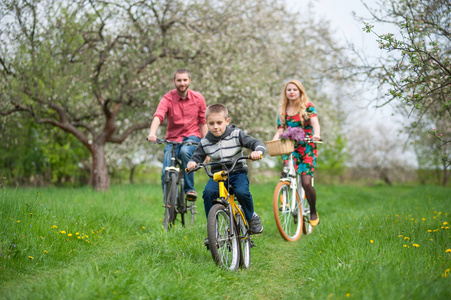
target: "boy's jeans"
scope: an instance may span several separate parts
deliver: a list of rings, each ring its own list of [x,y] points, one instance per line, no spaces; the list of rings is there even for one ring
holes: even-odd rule
[[[176,154],[177,158],[181,160],[182,164],[181,169],[185,170],[190,159],[197,146],[195,145],[188,146],[186,145],[176,145]],[[164,149],[163,168],[162,170],[161,183],[164,190],[164,178],[165,168],[171,165],[172,144],[167,144]],[[194,190],[194,171],[188,175],[183,171],[184,177],[184,191],[186,192]],[[184,141],[200,142],[200,138],[196,136],[192,136],[188,137],[184,137],[183,140]]]
[[[252,196],[249,190],[249,180],[246,172],[240,172],[236,173],[229,174],[229,183],[233,186],[235,195],[242,207],[246,218],[249,221],[252,217],[254,212],[253,201]],[[212,201],[219,197],[219,184],[211,178],[210,179],[205,187],[203,194],[204,204],[206,215],[208,218],[208,213],[212,206]],[[227,180],[225,183],[227,189]]]

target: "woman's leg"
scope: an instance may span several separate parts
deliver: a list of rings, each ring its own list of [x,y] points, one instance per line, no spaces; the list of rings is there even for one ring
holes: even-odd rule
[[[301,175],[301,180],[302,186],[306,194],[306,197],[310,207],[310,218],[311,220],[315,220],[318,218],[316,208],[316,192],[312,184],[312,176],[310,175]]]

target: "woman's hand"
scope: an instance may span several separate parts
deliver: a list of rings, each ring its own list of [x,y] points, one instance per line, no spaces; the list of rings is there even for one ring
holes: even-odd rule
[[[313,135],[312,137],[313,141],[321,141],[321,137],[317,135]]]
[[[284,131],[283,128],[279,128],[276,133],[274,137],[273,136],[273,140],[278,140],[280,136],[280,133],[281,135]]]

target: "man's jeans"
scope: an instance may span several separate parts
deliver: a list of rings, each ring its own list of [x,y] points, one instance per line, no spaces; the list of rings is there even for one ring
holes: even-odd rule
[[[176,145],[176,157],[181,160],[182,164],[181,169],[185,170],[190,159],[197,146],[195,145],[187,146],[189,145]],[[164,178],[165,168],[171,165],[172,144],[167,144],[164,150],[163,166],[161,180],[162,186],[164,190]],[[194,171],[188,175],[183,171],[184,177],[184,191],[186,192],[194,190]],[[184,137],[183,141],[199,142],[201,138],[194,136]]]
[[[246,218],[249,221],[252,217],[254,212],[253,201],[252,196],[249,190],[249,178],[245,172],[239,172],[237,173],[233,173],[229,175],[229,182],[233,187],[235,196],[238,200],[242,207]],[[203,193],[204,205],[207,218],[208,214],[212,206],[212,201],[219,197],[219,184],[211,178],[208,181]],[[227,180],[225,183],[227,189]]]

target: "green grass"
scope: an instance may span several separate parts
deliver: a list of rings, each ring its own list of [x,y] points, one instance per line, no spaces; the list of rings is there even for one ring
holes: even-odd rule
[[[451,254],[445,251],[451,248],[451,189],[433,186],[399,187],[328,186],[317,184],[318,208],[322,222],[310,236],[304,236],[296,243],[285,242],[277,232],[272,215],[272,193],[277,180],[272,183],[251,185],[256,210],[262,218],[265,231],[253,239],[258,246],[252,249],[252,268],[235,273],[219,269],[202,243],[206,235],[206,223],[202,201],[197,201],[199,214],[195,226],[177,226],[167,233],[161,227],[163,213],[160,185],[119,185],[104,193],[94,192],[89,188],[67,189],[48,188],[34,189],[0,188],[0,299],[222,299],[226,298],[289,299],[421,299],[451,299]]]

